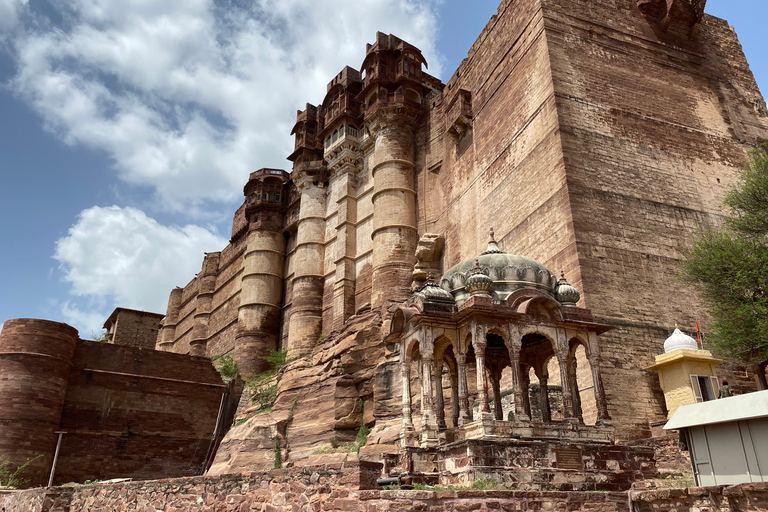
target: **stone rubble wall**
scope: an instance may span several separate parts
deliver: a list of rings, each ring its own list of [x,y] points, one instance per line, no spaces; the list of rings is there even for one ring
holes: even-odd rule
[[[555,510],[613,512],[675,512],[714,511],[723,512],[768,511],[768,483],[754,483],[722,487],[640,490],[626,492],[494,491],[461,490],[441,491],[370,490],[380,472],[380,463],[349,463],[209,477],[193,477],[152,481],[96,484],[80,487],[60,487],[40,488],[21,491],[0,491],[0,506],[6,507],[7,512],[73,512],[121,510],[127,512],[231,511],[244,512],[254,511],[329,512],[358,511],[372,512],[409,511],[439,512],[444,511],[551,511]]]
[[[633,512],[705,512],[709,511],[726,512],[761,512],[768,511],[768,482],[748,483],[730,486],[720,486],[679,489],[663,489],[640,491],[630,491],[630,495],[634,508]]]

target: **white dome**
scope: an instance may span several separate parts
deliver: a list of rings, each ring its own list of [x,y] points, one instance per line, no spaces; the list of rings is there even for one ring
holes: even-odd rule
[[[680,331],[677,327],[673,333],[664,343],[664,352],[667,353],[677,349],[687,349],[698,350],[698,345],[696,340]]]

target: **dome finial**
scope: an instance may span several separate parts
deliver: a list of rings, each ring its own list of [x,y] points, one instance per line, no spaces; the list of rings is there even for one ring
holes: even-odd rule
[[[556,299],[564,305],[571,306],[576,306],[580,298],[580,293],[572,286],[568,283],[562,270],[561,271],[561,279],[558,281],[556,289]]]
[[[494,230],[492,225],[490,228],[490,238],[487,247],[485,251],[481,253],[481,255],[490,254],[498,254],[504,252],[499,248],[497,243],[495,239],[495,235]]]

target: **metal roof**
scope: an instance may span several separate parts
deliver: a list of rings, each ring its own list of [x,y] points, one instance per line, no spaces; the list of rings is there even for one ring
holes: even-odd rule
[[[768,390],[710,401],[687,405],[679,407],[673,416],[665,425],[663,429],[677,429],[699,425],[737,421],[768,416]]]

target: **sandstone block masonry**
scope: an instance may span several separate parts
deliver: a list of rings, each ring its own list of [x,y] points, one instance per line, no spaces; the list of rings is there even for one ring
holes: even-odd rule
[[[209,359],[79,339],[77,330],[65,324],[41,320],[17,319],[5,322],[0,338],[0,458],[15,466],[33,460],[21,476],[32,486],[47,485],[57,452],[54,483],[115,478],[152,478],[201,474],[212,439],[225,386]]]
[[[428,266],[436,283],[445,270],[480,253],[491,225],[504,251],[530,257],[556,272],[564,271],[570,284],[581,293],[578,307],[591,309],[595,321],[614,327],[600,338],[600,367],[608,410],[621,440],[648,436],[650,423],[667,416],[656,374],[646,370],[676,322],[686,329],[698,319],[706,326],[707,315],[691,288],[675,279],[675,270],[696,228],[720,220],[722,196],[752,146],[768,139],[768,112],[733,31],[725,21],[703,14],[704,2],[683,0],[504,0],[450,80],[446,84],[426,73],[427,63],[418,49],[392,35],[377,34],[358,70],[347,66],[329,82],[322,102],[297,112],[292,174],[268,168],[253,173],[242,206],[234,216],[231,244],[204,262],[204,271],[183,288],[172,291],[158,346],[163,350],[212,355],[233,353],[246,374],[261,371],[266,350],[281,347],[296,357],[311,357],[322,339],[342,330],[352,315],[372,309],[384,322],[378,340],[359,339],[361,346],[378,346],[387,332],[393,310],[427,279],[421,263],[412,284],[418,241],[425,233],[442,241]],[[742,392],[750,389],[743,372],[725,364],[720,372]],[[377,422],[395,421],[398,413],[376,418]],[[591,404],[584,404],[589,417],[596,414]]]

